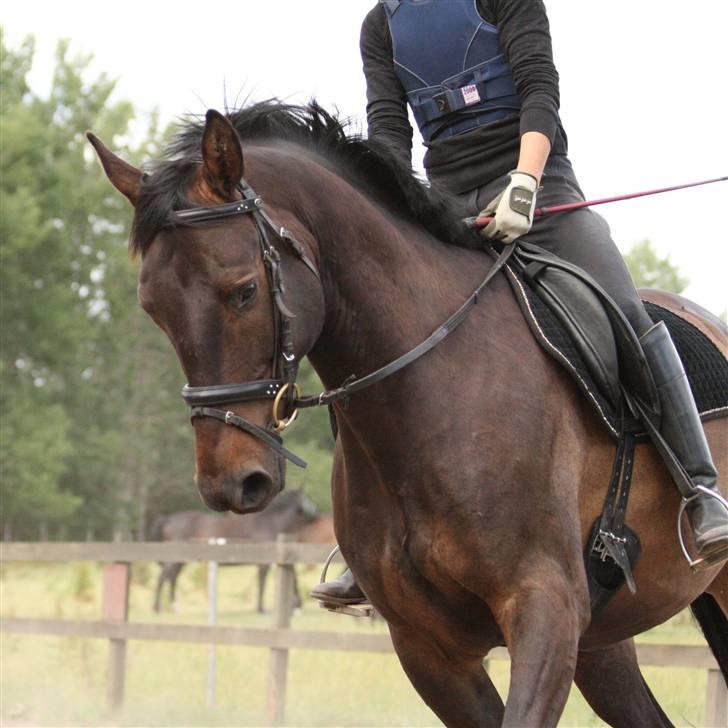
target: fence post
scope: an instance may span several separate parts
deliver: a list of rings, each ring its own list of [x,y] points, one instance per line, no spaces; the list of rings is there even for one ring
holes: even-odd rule
[[[102,617],[105,620],[126,623],[128,618],[130,563],[105,564],[103,582]],[[124,698],[126,655],[126,639],[110,639],[108,667],[108,699],[110,707],[114,710],[122,706]]]
[[[217,622],[218,578],[218,561],[208,561],[208,626],[215,626]],[[207,685],[208,703],[208,707],[214,707],[216,698],[216,645],[213,643],[208,646],[208,681]],[[208,544],[213,545],[223,545],[227,542],[225,538],[208,538]]]
[[[728,688],[719,669],[709,669],[708,673],[706,702],[704,724],[707,728],[724,728],[728,727]]]
[[[285,555],[287,542],[292,541],[292,536],[285,534],[279,534],[277,540],[277,563],[274,598],[273,629],[290,629],[293,606],[294,580],[295,576],[293,566],[281,563]],[[266,709],[267,717],[270,724],[275,725],[280,725],[284,722],[287,682],[287,673],[289,652],[287,648],[271,648]]]

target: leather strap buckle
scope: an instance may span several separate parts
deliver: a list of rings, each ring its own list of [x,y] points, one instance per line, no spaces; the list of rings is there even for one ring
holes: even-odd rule
[[[444,112],[450,111],[450,106],[448,98],[445,91],[435,94],[432,98],[437,106],[439,111]]]
[[[284,395],[291,386],[291,383],[287,383],[278,391],[273,404],[273,430],[278,433],[282,432],[294,422],[298,415],[298,409],[294,408],[291,414],[287,417],[281,418],[278,413],[279,407]],[[293,383],[295,399],[299,399],[301,393],[298,384]]]

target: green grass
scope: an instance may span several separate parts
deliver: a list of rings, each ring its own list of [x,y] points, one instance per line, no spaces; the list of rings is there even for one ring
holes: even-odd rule
[[[208,647],[181,643],[129,642],[125,709],[115,715],[108,714],[106,704],[106,678],[108,645],[107,641],[2,634],[0,689],[0,724],[5,728],[27,726],[263,726],[269,650],[236,646],[217,648],[217,694],[215,707],[207,706]],[[286,720],[289,726],[437,726],[441,724],[412,689],[393,655],[295,650],[290,653]],[[0,572],[0,609],[4,615],[74,619],[99,619],[101,596],[101,568],[98,564],[5,564]],[[206,566],[193,564],[183,571],[178,587],[178,611],[154,615],[151,605],[158,566],[138,563],[134,570],[130,604],[130,620],[140,622],[207,623]],[[706,671],[670,668],[644,668],[645,676],[660,703],[676,725],[702,725]],[[256,570],[250,566],[220,569],[218,624],[270,627],[271,616],[254,614]],[[301,612],[294,616],[293,628],[311,630],[339,630],[382,634],[387,628],[380,622],[329,614],[307,599]],[[683,614],[641,637],[642,641],[702,645],[702,638],[687,614]],[[573,689],[560,726],[602,726],[577,690]],[[505,697],[508,687],[508,663],[491,661],[489,670],[499,692]],[[307,591],[318,579],[318,569],[299,570],[302,591]],[[273,579],[269,579],[267,606],[272,604]]]

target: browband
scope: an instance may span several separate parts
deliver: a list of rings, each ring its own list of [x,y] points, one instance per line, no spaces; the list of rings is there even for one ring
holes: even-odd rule
[[[207,207],[199,207],[176,211],[172,213],[172,217],[175,222],[189,223],[194,222],[203,222],[253,212],[262,208],[262,198],[256,197],[239,200]]]
[[[267,399],[274,399],[284,384],[283,380],[276,380],[269,379],[235,384],[228,384],[192,387],[187,384],[182,389],[181,396],[190,407],[219,405],[231,403]]]

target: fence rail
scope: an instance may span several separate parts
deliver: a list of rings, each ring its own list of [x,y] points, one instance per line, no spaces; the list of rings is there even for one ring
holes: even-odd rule
[[[267,714],[272,725],[284,722],[287,677],[288,651],[294,649],[376,652],[394,652],[388,635],[296,630],[290,628],[292,611],[293,565],[303,563],[312,564],[325,562],[330,550],[326,545],[294,543],[284,537],[275,542],[202,543],[186,542],[149,543],[7,543],[0,546],[0,557],[3,562],[52,562],[85,561],[107,562],[104,571],[104,593],[101,620],[86,621],[11,617],[0,617],[0,630],[8,633],[106,639],[110,641],[108,695],[113,708],[123,703],[126,662],[126,644],[129,640],[178,642],[266,647],[271,650],[268,686]],[[128,622],[129,564],[138,561],[183,562],[209,561],[224,564],[274,564],[278,566],[274,601],[273,628],[243,628],[224,626],[150,624]],[[697,668],[708,671],[704,726],[728,726],[728,690],[710,650],[705,646],[641,644],[636,647],[639,663],[644,666]],[[488,654],[488,660],[507,660],[509,655],[503,647]]]
[[[264,542],[236,541],[228,539],[223,543],[209,543],[205,541],[133,542],[129,543],[97,542],[41,543],[11,542],[0,544],[0,560],[8,562],[63,562],[74,561],[123,562],[148,561],[178,563],[186,563],[204,561],[214,561],[221,564],[233,564],[242,563],[254,565],[265,564],[294,565],[298,563],[316,564],[325,562],[332,548],[325,544],[300,543],[285,541]]]

